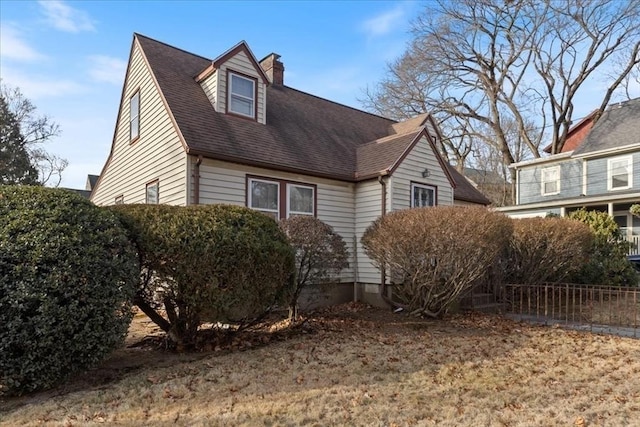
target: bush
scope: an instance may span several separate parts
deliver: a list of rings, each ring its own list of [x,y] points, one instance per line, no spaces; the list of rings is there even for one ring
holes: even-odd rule
[[[131,319],[130,301],[134,292],[139,270],[135,252],[117,218],[112,214],[95,206],[85,199],[69,191],[39,187],[0,186],[0,393],[18,394],[49,387],[76,371],[90,367],[100,361],[123,340]]]
[[[485,276],[504,249],[512,232],[511,221],[504,215],[478,207],[448,207],[410,209],[391,213],[376,220],[366,231],[361,239],[366,253],[379,268],[386,267],[395,286],[394,297],[399,304],[414,313],[431,317],[439,317],[445,314],[448,308],[460,295],[469,290]]]
[[[294,317],[298,299],[303,288],[311,284],[316,285],[326,283],[335,279],[342,269],[348,267],[348,252],[344,241],[340,235],[334,232],[333,228],[315,217],[305,216],[295,216],[280,221],[279,225],[289,239],[290,243],[295,251],[296,285],[290,301],[290,315]]]
[[[618,226],[613,218],[605,212],[591,211],[580,209],[569,214],[569,218],[588,224],[595,237],[590,252],[589,261],[578,271],[572,277],[572,281],[577,283],[611,285],[634,286],[637,284],[637,275],[633,267],[626,257],[630,248],[630,244],[621,234]]]
[[[576,221],[558,217],[550,218],[529,218],[513,220],[514,230],[507,252],[505,279],[508,283],[525,284],[540,284],[546,282],[561,282],[583,266],[588,258],[589,251],[593,243],[593,235],[589,227]]]
[[[180,349],[195,346],[198,327],[204,322],[219,322],[245,325],[256,321],[277,305],[287,303],[293,288],[294,256],[292,248],[274,220],[256,211],[243,207],[223,205],[206,205],[183,207],[160,205],[123,205],[110,208],[119,215],[138,249],[142,270],[141,279],[135,302],[169,337]],[[161,314],[160,307],[166,314],[166,318]]]

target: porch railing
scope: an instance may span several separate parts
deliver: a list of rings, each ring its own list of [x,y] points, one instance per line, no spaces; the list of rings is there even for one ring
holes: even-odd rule
[[[627,237],[627,240],[631,243],[631,247],[629,251],[629,255],[635,255],[640,254],[640,236],[634,235],[635,236]]]
[[[562,284],[548,284],[544,285],[506,285],[502,294],[507,313],[519,320],[525,320],[550,324],[565,324],[578,329],[584,329],[596,332],[614,333],[626,336],[640,337],[640,288],[628,288],[601,286]]]

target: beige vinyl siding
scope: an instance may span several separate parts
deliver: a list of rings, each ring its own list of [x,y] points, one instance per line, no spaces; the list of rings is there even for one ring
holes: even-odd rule
[[[349,268],[342,271],[341,276],[341,282],[354,282],[354,219],[355,215],[354,192],[354,184],[344,182],[264,169],[209,159],[204,159],[200,167],[200,204],[215,204],[220,203],[246,206],[246,184],[248,175],[312,184],[316,184],[317,198],[316,214],[318,218],[333,227],[335,231],[342,236],[350,253]],[[191,183],[191,195],[194,189],[192,178]]]
[[[92,201],[99,205],[115,204],[115,198],[122,195],[126,204],[145,202],[146,184],[155,179],[159,179],[159,202],[165,204],[184,205],[186,201],[185,180],[186,154],[143,57],[137,42],[135,42],[124,93],[111,156],[107,163],[97,187],[92,196]],[[129,103],[131,96],[140,89],[140,138],[134,143],[130,145],[129,134]]]
[[[217,92],[218,80],[219,71],[214,71],[212,74],[199,83],[212,105],[216,111],[221,111],[218,107],[218,100],[219,96]]]
[[[369,225],[381,215],[381,208],[382,186],[377,180],[371,180],[356,184],[356,190],[355,201],[356,205],[355,226],[355,232],[357,240],[357,244],[358,276],[357,281],[360,283],[379,284],[381,277],[380,271],[372,263],[365,253],[361,243],[362,236]]]
[[[437,205],[453,205],[453,190],[448,178],[426,138],[422,137],[412,150],[394,172],[390,180],[392,201],[391,205],[393,211],[409,208],[411,205],[411,182],[437,187]],[[427,178],[422,178],[422,172],[427,168],[430,174]]]
[[[219,109],[217,111],[222,112],[226,112],[226,105],[228,97],[227,90],[227,68],[231,71],[236,71],[242,74],[257,78],[258,99],[256,100],[257,104],[257,121],[263,124],[266,122],[266,104],[265,100],[266,86],[261,79],[261,74],[254,67],[252,62],[244,52],[240,51],[239,53],[230,58],[220,66],[218,73],[217,88],[218,92],[217,99]]]

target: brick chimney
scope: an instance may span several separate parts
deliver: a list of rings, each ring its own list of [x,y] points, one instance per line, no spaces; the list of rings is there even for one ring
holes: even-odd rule
[[[284,73],[284,67],[283,63],[279,61],[280,55],[275,53],[271,53],[259,62],[263,69],[273,85],[283,85]]]

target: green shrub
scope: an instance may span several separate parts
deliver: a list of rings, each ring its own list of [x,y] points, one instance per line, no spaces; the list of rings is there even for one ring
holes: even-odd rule
[[[131,318],[130,304],[137,281],[139,269],[134,249],[128,240],[125,232],[114,215],[92,204],[87,200],[69,191],[39,187],[0,186],[0,393],[19,394],[52,386],[74,372],[94,365],[119,345],[126,334]]]
[[[512,233],[511,220],[504,215],[479,207],[448,207],[410,209],[391,213],[376,220],[366,231],[361,239],[366,253],[379,268],[385,267],[394,284],[394,298],[398,304],[406,307],[414,313],[431,317],[441,317],[459,296],[468,291],[477,283],[482,280],[503,251]]]
[[[169,338],[181,349],[195,346],[198,328],[203,322],[249,324],[262,317],[278,304],[287,304],[293,288],[294,256],[292,248],[274,220],[256,211],[243,207],[223,205],[206,205],[183,207],[160,205],[122,205],[110,208],[118,214],[138,249],[142,271],[141,279],[135,302],[155,323],[168,333]]]
[[[611,285],[633,286],[637,284],[637,275],[633,267],[626,258],[631,244],[625,240],[620,231],[614,219],[605,212],[591,211],[581,209],[568,214],[569,218],[574,219],[589,225],[595,237],[590,253],[589,261],[570,278],[577,283]]]
[[[295,311],[300,294],[305,286],[322,284],[336,279],[342,269],[348,267],[348,253],[345,242],[339,234],[335,233],[331,226],[314,217],[308,216],[294,216],[280,221],[279,225],[286,235],[295,251],[296,285],[290,301],[290,315],[295,317]]]
[[[539,284],[547,282],[561,282],[582,267],[588,258],[589,251],[593,243],[593,235],[588,226],[579,222],[559,217],[549,218],[529,218],[513,220],[514,231],[507,252],[507,259],[505,263],[505,281],[509,283],[524,284]]]

